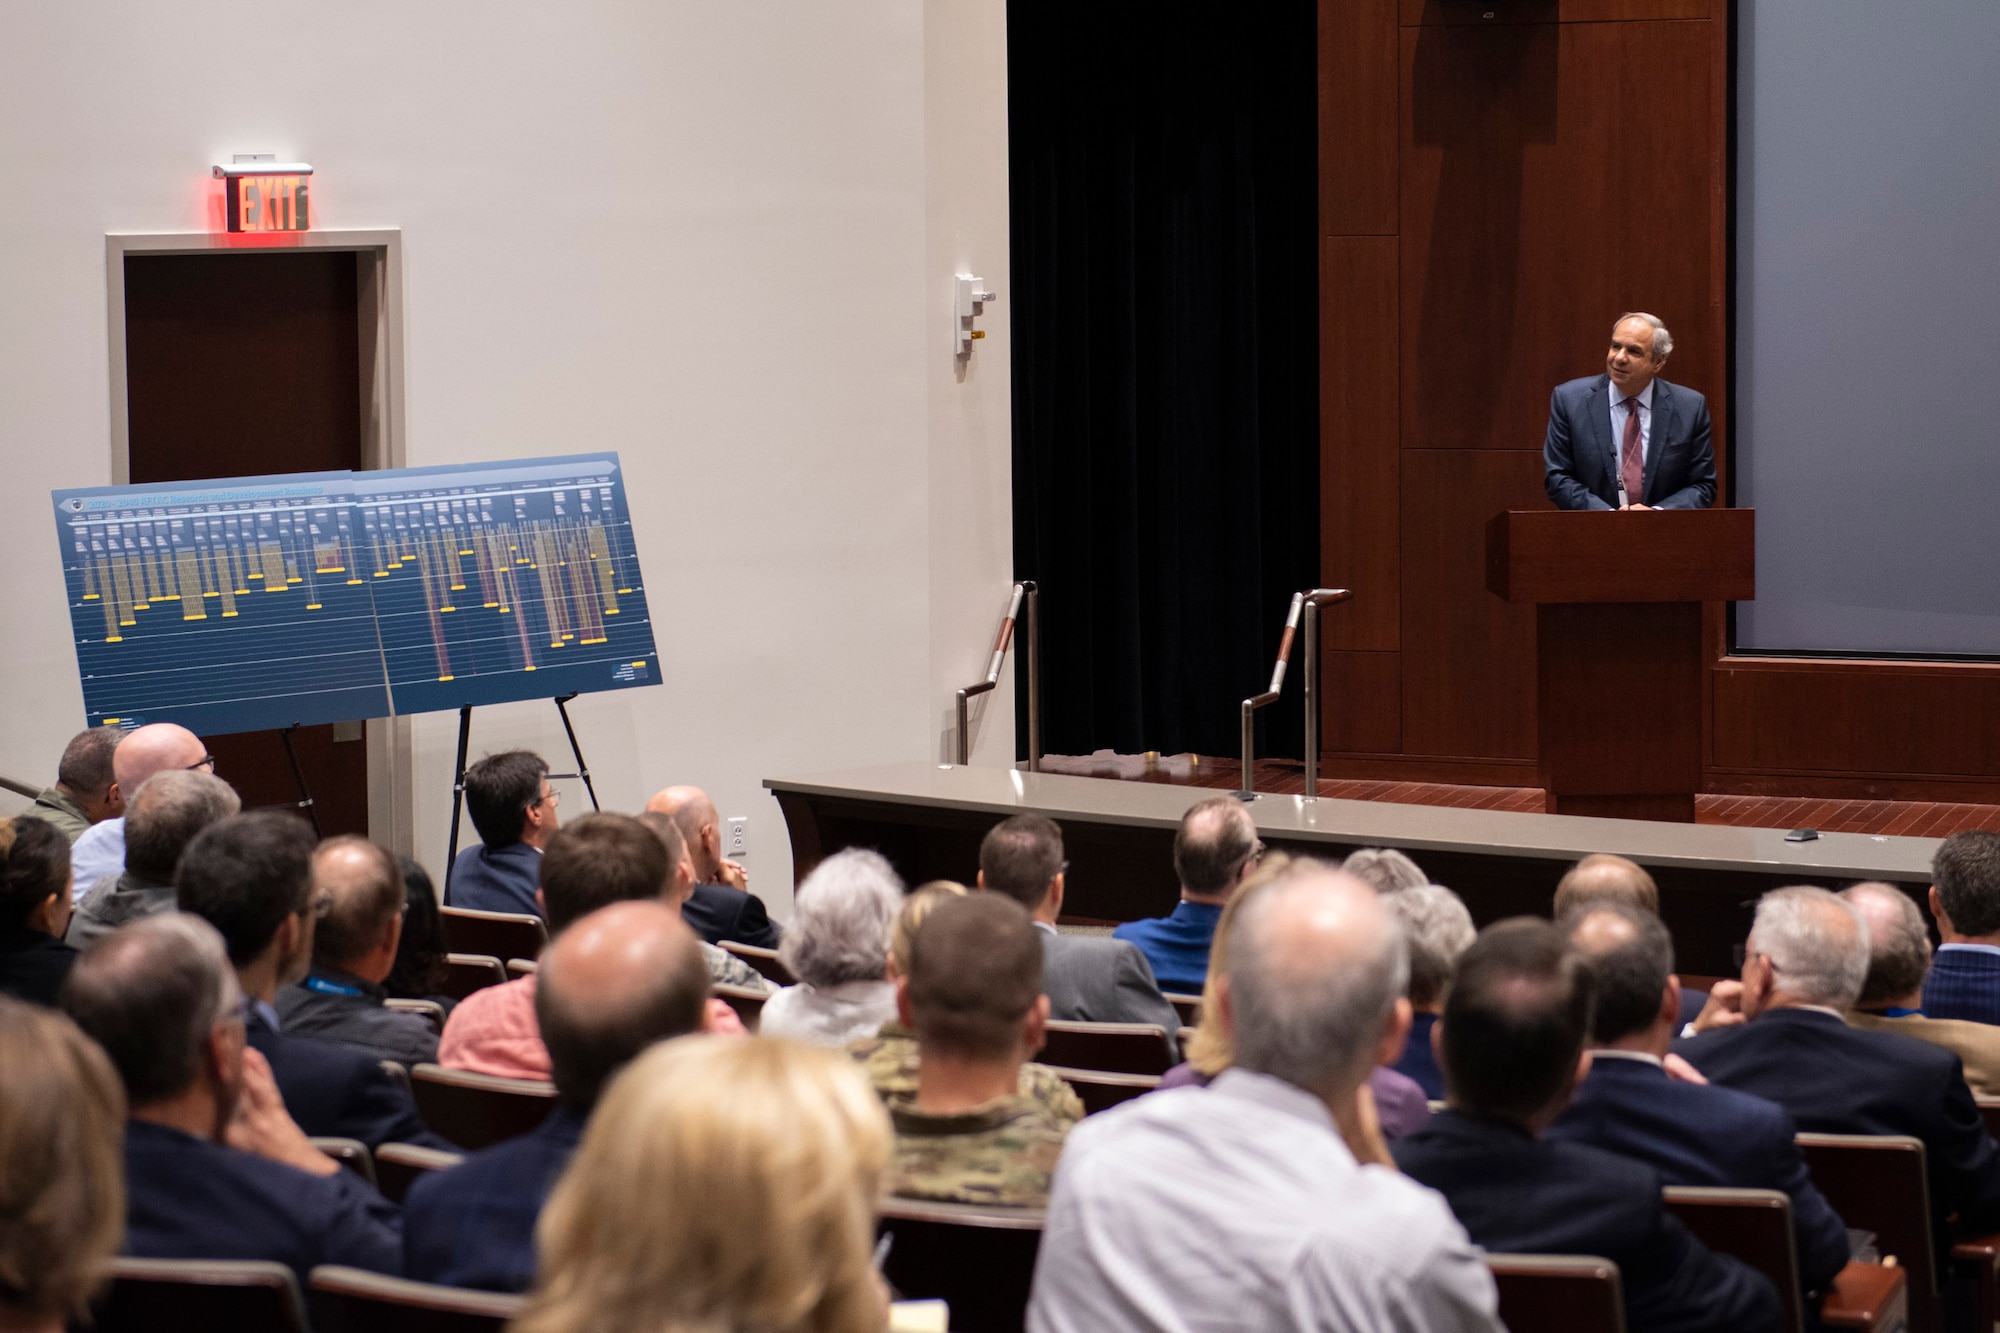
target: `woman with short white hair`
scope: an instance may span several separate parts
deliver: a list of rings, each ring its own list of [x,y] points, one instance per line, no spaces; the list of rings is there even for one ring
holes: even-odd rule
[[[763,1007],[759,1030],[764,1037],[784,1037],[817,1046],[841,1048],[876,1034],[882,1024],[895,1016],[895,987],[888,974],[891,937],[904,894],[904,885],[886,859],[872,851],[850,848],[824,860],[800,885],[779,951],[779,960],[800,980],[774,993]]]

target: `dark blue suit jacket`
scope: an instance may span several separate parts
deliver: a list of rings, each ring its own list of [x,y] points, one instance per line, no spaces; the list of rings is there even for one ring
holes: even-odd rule
[[[1609,376],[1601,374],[1565,382],[1553,391],[1544,449],[1547,495],[1562,510],[1617,508],[1616,464],[1618,443],[1612,436]],[[1715,499],[1715,475],[1710,419],[1703,394],[1655,378],[1642,495],[1627,498],[1657,508],[1707,508]]]
[[[780,941],[780,930],[771,920],[762,901],[756,895],[722,884],[697,884],[682,910],[683,919],[700,938],[713,945],[728,941],[763,948],[776,949]]]
[[[1748,1092],[1787,1108],[1799,1129],[1809,1132],[1914,1136],[1924,1142],[1935,1236],[1941,1249],[1948,1248],[1947,1216],[1956,1212],[1968,1232],[2000,1230],[2000,1149],[1990,1137],[1963,1076],[1960,1057],[1945,1048],[1895,1034],[1852,1028],[1833,1014],[1796,1008],[1766,1011],[1748,1024],[1714,1029],[1676,1044],[1676,1050],[1714,1083]]]
[[[338,1263],[396,1276],[401,1261],[401,1224],[396,1208],[346,1169],[325,1178],[200,1139],[179,1130],[136,1120],[127,1123],[125,1145],[128,1222],[123,1253],[142,1258],[259,1260],[281,1262],[294,1269],[303,1288],[314,1265]]]
[[[1791,1196],[1801,1280],[1806,1293],[1822,1292],[1850,1258],[1846,1226],[1814,1184],[1795,1141],[1793,1119],[1783,1108],[1755,1096],[1717,1085],[1704,1086],[1673,1080],[1657,1064],[1615,1057],[1598,1059],[1562,1117],[1547,1132],[1548,1138],[1588,1144],[1653,1166],[1665,1185],[1777,1189]]]
[[[420,1118],[410,1095],[373,1058],[347,1048],[275,1031],[254,1010],[247,1022],[247,1043],[266,1057],[289,1114],[308,1135],[354,1138],[374,1149],[387,1142],[407,1142],[448,1151],[459,1151],[458,1147],[429,1130]]]
[[[587,1122],[586,1113],[560,1106],[535,1130],[472,1155],[457,1167],[423,1176],[413,1184],[405,1202],[404,1275],[416,1280],[466,1288],[507,1292],[527,1291],[536,1272],[535,1228],[544,1203],[575,1151]]]
[[[1957,1019],[2000,1025],[2000,955],[1983,949],[1944,947],[1935,952],[1923,992],[1923,1011],[1926,1017],[1937,1019]]]
[[[1403,1173],[1443,1194],[1472,1241],[1496,1253],[1597,1255],[1619,1264],[1629,1333],[1692,1333],[1696,1330],[1769,1330],[1777,1328],[1781,1306],[1770,1281],[1732,1258],[1708,1251],[1662,1205],[1660,1177],[1650,1166],[1577,1143],[1534,1138],[1523,1128],[1446,1111],[1433,1116],[1426,1127],[1389,1145]]]
[[[1428,1100],[1443,1100],[1446,1096],[1443,1072],[1437,1062],[1432,1047],[1431,1034],[1438,1018],[1437,1014],[1415,1013],[1402,1055],[1393,1066],[1396,1071],[1410,1078],[1422,1087]]]
[[[517,842],[494,848],[481,845],[464,850],[450,870],[443,901],[447,906],[463,909],[542,916],[534,894],[539,886],[540,852],[524,843]]]
[[[1222,910],[1221,906],[1181,900],[1168,917],[1125,922],[1114,929],[1113,937],[1134,943],[1147,957],[1161,991],[1199,996],[1205,984],[1212,941]]]

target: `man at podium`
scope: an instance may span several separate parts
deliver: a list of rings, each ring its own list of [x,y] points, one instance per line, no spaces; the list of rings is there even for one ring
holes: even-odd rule
[[[1544,450],[1547,494],[1564,510],[1706,508],[1714,502],[1715,480],[1710,419],[1703,394],[1658,378],[1673,345],[1669,331],[1656,316],[1627,312],[1614,325],[1604,374],[1571,380],[1554,389]]]

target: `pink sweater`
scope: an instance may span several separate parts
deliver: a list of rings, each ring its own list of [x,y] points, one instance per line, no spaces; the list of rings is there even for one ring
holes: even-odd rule
[[[536,977],[532,974],[502,985],[483,988],[460,1002],[450,1014],[440,1040],[438,1062],[448,1068],[514,1078],[547,1080],[551,1078],[551,1060],[541,1039],[534,1007]]]

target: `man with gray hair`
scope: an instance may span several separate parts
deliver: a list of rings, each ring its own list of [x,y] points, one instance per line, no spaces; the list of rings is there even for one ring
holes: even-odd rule
[[[101,881],[78,904],[65,939],[76,948],[130,921],[172,910],[176,904],[173,876],[183,851],[201,831],[240,810],[240,800],[232,787],[212,774],[198,771],[168,770],[148,778],[133,794],[124,819],[125,871],[115,879]]]
[[[112,756],[122,734],[116,727],[99,726],[86,729],[71,739],[60,758],[56,784],[41,791],[23,815],[43,819],[59,829],[73,845],[94,824],[124,815],[124,798],[113,781]]]
[[[1766,893],[1758,904],[1742,970],[1741,1010],[1748,1022],[1708,1031],[1677,1043],[1677,1052],[1712,1082],[1760,1096],[1789,1110],[1798,1128],[1805,1132],[1914,1136],[1924,1142],[1934,1233],[1943,1253],[1950,1248],[1952,1214],[1969,1233],[2000,1229],[2000,1150],[1987,1132],[1956,1055],[1940,1046],[1849,1026],[1842,1016],[1859,998],[1868,973],[1869,933],[1855,904],[1817,887],[1788,887]]]
[[[1408,1029],[1407,956],[1400,930],[1373,887],[1320,863],[1301,859],[1244,905],[1229,940],[1229,975],[1219,990],[1219,1014],[1235,1046],[1235,1063],[1207,1087],[1166,1090],[1090,1118],[1071,1132],[1056,1179],[1028,1315],[1033,1333],[1244,1327],[1278,1330],[1417,1328],[1437,1331],[1498,1329],[1494,1283],[1480,1256],[1440,1198],[1393,1171],[1362,1087],[1372,1066],[1393,1055]]]
[[[1441,1100],[1446,1096],[1443,1076],[1431,1038],[1456,961],[1475,940],[1477,932],[1467,907],[1455,892],[1442,886],[1426,884],[1390,893],[1385,902],[1402,927],[1408,945],[1410,961],[1408,996],[1413,1012],[1412,1027],[1401,1056],[1394,1068],[1416,1082],[1429,1100]]]
[[[1709,414],[1703,394],[1658,378],[1673,347],[1673,338],[1659,317],[1639,311],[1621,315],[1613,327],[1604,373],[1564,382],[1553,391],[1544,448],[1546,493],[1559,508],[1571,510],[1707,508],[1715,499],[1715,473]]]
[[[2000,1027],[1981,1022],[1929,1017],[1922,994],[1933,956],[1928,931],[1915,901],[1891,884],[1864,881],[1840,894],[1860,911],[1868,931],[1870,947],[1869,970],[1862,991],[1847,1019],[1851,1027],[1900,1034],[1940,1046],[1960,1056],[1966,1081],[1977,1097],[2000,1097]]]
[[[316,1264],[347,1264],[395,1276],[401,1269],[401,1237],[397,1211],[366,1184],[315,1148],[287,1113],[264,1058],[245,1044],[246,1001],[217,930],[194,916],[169,913],[144,919],[99,938],[82,952],[61,993],[63,1010],[104,1049],[123,1082],[130,1107],[125,1139],[127,1218],[123,1253],[144,1258],[262,1260],[289,1265],[303,1284]]]
[[[1264,852],[1255,824],[1241,801],[1231,795],[1199,801],[1184,814],[1173,845],[1173,863],[1180,886],[1180,900],[1168,917],[1125,922],[1114,929],[1113,936],[1132,943],[1146,956],[1161,990],[1185,994],[1199,994],[1206,980],[1211,942],[1224,906]]]

